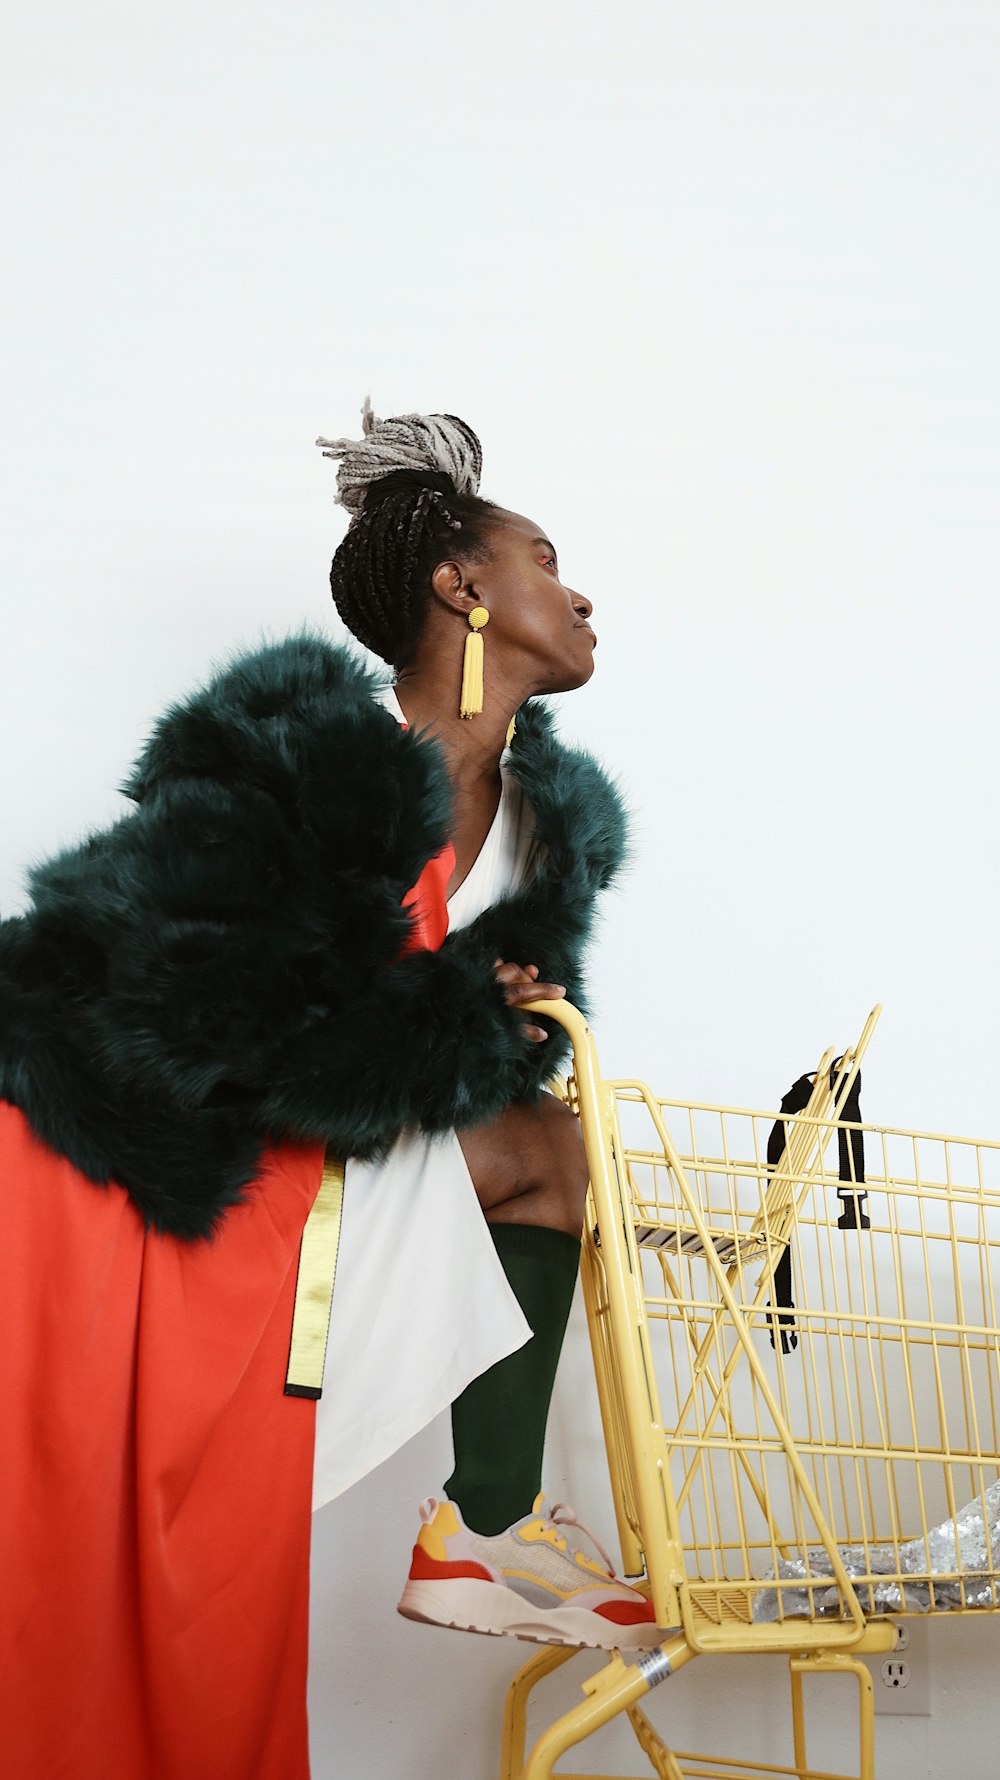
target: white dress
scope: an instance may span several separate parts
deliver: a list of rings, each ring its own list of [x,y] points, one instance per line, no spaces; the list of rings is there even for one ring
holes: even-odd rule
[[[407,1127],[383,1162],[347,1161],[341,1239],[332,1309],[323,1394],[317,1405],[313,1508],[320,1508],[382,1462],[454,1400],[471,1380],[526,1342],[532,1333],[504,1274],[456,1133],[431,1138]],[[508,771],[506,750],[500,761],[502,791],[496,817],[471,872],[447,902],[449,932],[461,928],[531,874],[535,851],[532,813],[520,787]],[[402,722],[406,721],[391,687],[376,696]]]

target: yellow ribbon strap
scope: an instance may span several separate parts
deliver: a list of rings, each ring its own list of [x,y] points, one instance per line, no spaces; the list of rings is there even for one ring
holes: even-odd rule
[[[301,1241],[289,1356],[284,1394],[315,1399],[321,1396],[341,1229],[345,1170],[344,1162],[326,1156],[319,1192],[306,1223]]]

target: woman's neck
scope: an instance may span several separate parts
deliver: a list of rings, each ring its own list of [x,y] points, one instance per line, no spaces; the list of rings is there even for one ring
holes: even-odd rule
[[[431,734],[442,745],[451,779],[462,786],[495,781],[500,758],[505,746],[510,722],[515,710],[500,693],[486,689],[483,711],[469,720],[458,715],[458,688],[450,689],[453,695],[445,699],[438,676],[431,678],[416,668],[401,671],[395,686],[396,695],[409,727]]]

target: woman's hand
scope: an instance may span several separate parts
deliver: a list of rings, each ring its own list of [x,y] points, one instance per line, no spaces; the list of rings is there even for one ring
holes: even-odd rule
[[[497,980],[505,987],[505,997],[508,1005],[516,1006],[529,1001],[557,999],[565,996],[565,987],[557,984],[538,982],[538,966],[533,964],[524,967],[497,959],[494,967]],[[525,1029],[527,1037],[534,1042],[541,1042],[547,1039],[548,1033],[540,1026],[528,1022]]]

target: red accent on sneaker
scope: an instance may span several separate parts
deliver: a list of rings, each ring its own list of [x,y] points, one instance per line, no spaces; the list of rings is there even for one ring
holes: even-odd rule
[[[473,1578],[492,1582],[496,1579],[487,1568],[472,1561],[464,1560],[449,1561],[433,1559],[420,1544],[414,1546],[409,1576],[411,1580],[443,1580],[451,1578]]]
[[[595,1607],[593,1611],[614,1623],[622,1625],[645,1623],[655,1624],[654,1610],[651,1602],[645,1600],[631,1601],[619,1599],[610,1601]]]

